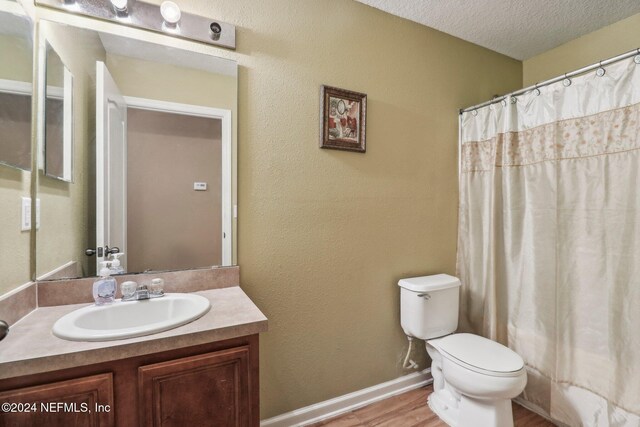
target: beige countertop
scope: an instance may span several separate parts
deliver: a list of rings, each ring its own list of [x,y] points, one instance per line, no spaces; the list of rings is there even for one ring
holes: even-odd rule
[[[209,299],[211,303],[211,310],[202,317],[188,324],[163,332],[145,336],[114,341],[94,342],[67,341],[54,336],[51,331],[54,323],[62,316],[72,311],[91,304],[78,304],[44,307],[38,308],[11,326],[9,334],[0,344],[0,379],[39,373],[143,355],[265,332],[267,328],[267,319],[238,285],[224,288],[193,292]]]

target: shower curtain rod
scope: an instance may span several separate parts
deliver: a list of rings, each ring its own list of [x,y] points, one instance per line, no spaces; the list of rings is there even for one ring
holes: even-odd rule
[[[511,97],[524,94],[524,93],[564,80],[593,70],[637,55],[638,57],[635,62],[640,64],[640,47],[628,52],[596,63],[548,80],[524,88],[479,104],[459,110],[459,114],[466,112],[471,111],[500,102],[511,96]]]

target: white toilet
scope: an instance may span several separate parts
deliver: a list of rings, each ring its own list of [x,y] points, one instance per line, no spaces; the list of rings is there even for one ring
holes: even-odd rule
[[[431,370],[434,381],[434,391],[428,398],[429,407],[447,424],[454,427],[513,427],[511,400],[522,392],[527,382],[527,378],[523,360],[518,354],[503,345],[480,336],[464,333],[455,334],[458,324],[459,292],[460,282],[457,278],[444,274],[403,279],[398,282],[401,289],[401,324],[406,336],[425,340],[428,353],[432,360]]]

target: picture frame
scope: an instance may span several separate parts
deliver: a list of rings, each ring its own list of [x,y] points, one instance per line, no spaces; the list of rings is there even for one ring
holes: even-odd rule
[[[322,85],[321,90],[320,114],[321,118],[320,148],[333,149],[361,152],[366,152],[366,127],[367,95],[362,93],[334,87]]]

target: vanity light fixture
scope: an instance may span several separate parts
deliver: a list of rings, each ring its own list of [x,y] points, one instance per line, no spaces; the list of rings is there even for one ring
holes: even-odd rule
[[[172,36],[227,48],[235,49],[235,26],[233,25],[201,16],[183,12],[175,1],[167,0],[158,5],[139,0],[35,0],[36,5],[50,7],[70,13],[87,16],[160,33]]]

